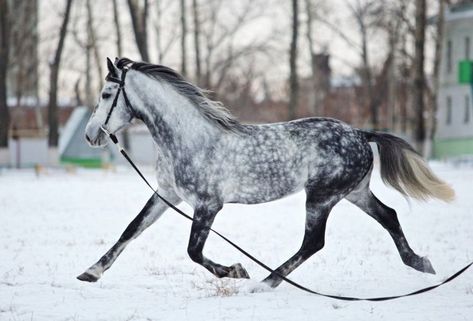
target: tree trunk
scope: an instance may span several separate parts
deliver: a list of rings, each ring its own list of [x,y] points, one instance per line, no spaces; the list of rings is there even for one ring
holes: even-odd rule
[[[9,138],[10,118],[9,109],[7,103],[7,71],[9,60],[10,39],[9,28],[9,11],[8,0],[0,0],[0,166],[7,165],[9,164],[8,142]]]
[[[113,10],[114,20],[116,39],[116,45],[117,55],[118,57],[122,57],[122,44],[121,40],[122,36],[121,31],[121,25],[118,12],[118,7],[117,0],[112,0],[113,2]],[[127,129],[125,129],[122,133],[122,137],[123,145],[125,149],[129,149],[130,147],[130,140],[129,133]]]
[[[396,132],[397,124],[399,118],[398,90],[399,79],[398,79],[396,70],[399,66],[397,62],[397,55],[396,53],[398,49],[400,40],[400,31],[402,19],[398,17],[388,25],[388,45],[390,56],[387,78],[387,86],[388,90],[387,99],[387,118],[388,116],[387,126],[391,131]],[[401,5],[401,10],[404,10],[404,6]]]
[[[64,16],[60,30],[58,43],[54,58],[52,62],[50,62],[50,86],[49,91],[48,114],[49,133],[48,140],[48,145],[50,149],[55,149],[57,150],[59,138],[58,127],[58,110],[57,101],[58,79],[60,68],[60,64],[65,40],[67,33],[67,28],[69,20],[72,3],[72,0],[66,0],[66,7]],[[52,160],[55,162],[58,160]]]
[[[187,35],[186,11],[186,1],[184,0],[180,0],[181,18],[180,20],[181,24],[181,72],[183,76],[187,76],[187,49],[186,45]]]
[[[86,31],[87,37],[85,44],[85,61],[86,65],[85,72],[86,76],[85,83],[85,105],[91,110],[94,104],[92,89],[92,33],[92,29],[88,26],[90,26],[90,21],[91,20],[87,19],[84,26]],[[86,0],[86,5],[90,4],[90,0]]]
[[[425,140],[424,102],[424,89],[425,84],[424,73],[424,54],[425,38],[426,16],[426,0],[416,0],[415,48],[414,67],[414,75],[413,102],[415,113],[414,136],[416,147],[419,152],[423,152],[423,144]]]
[[[435,47],[434,60],[433,81],[432,96],[430,100],[431,109],[429,114],[428,127],[428,136],[424,148],[424,155],[427,157],[432,157],[432,146],[436,131],[437,119],[438,102],[437,101],[438,97],[440,68],[441,56],[443,48],[444,30],[445,21],[444,17],[445,13],[445,0],[439,0],[439,7],[437,16],[436,27],[436,32]]]
[[[149,62],[148,46],[147,39],[147,27],[148,5],[148,0],[144,0],[144,6],[142,7],[139,5],[138,0],[128,0],[129,9],[136,42],[140,54],[143,61]]]
[[[295,119],[298,105],[299,84],[298,82],[297,69],[297,52],[298,30],[299,25],[298,12],[298,0],[292,0],[292,34],[290,47],[289,64],[290,69],[289,86],[289,92],[288,119]]]
[[[387,89],[388,93],[386,98],[387,114],[387,127],[389,130],[394,132],[396,127],[395,123],[397,118],[396,109],[397,106],[396,101],[396,64],[396,53],[395,55],[397,40],[396,34],[391,33],[390,31],[388,44],[391,57],[387,72]]]
[[[79,77],[76,82],[74,86],[74,90],[76,103],[77,106],[81,106],[83,105],[83,101],[81,95],[80,86],[81,78]]]
[[[313,23],[314,17],[313,19],[312,6],[312,0],[305,0],[306,4],[307,24],[307,38],[309,50],[312,76],[311,74],[313,103],[309,107],[311,114],[316,115],[320,115],[321,106],[319,105],[322,103],[320,95],[320,91],[317,78],[321,76],[317,74],[317,67],[316,54],[314,48],[314,43],[312,35]]]
[[[196,80],[198,85],[200,86],[202,81],[201,55],[200,52],[201,52],[200,45],[200,31],[199,10],[197,0],[192,0],[193,17],[194,29],[194,38],[195,56]]]
[[[10,40],[9,7],[8,0],[0,0],[0,147],[8,147],[9,112],[7,101],[7,80],[10,46]]]
[[[373,86],[373,82],[369,57],[368,46],[368,39],[367,30],[363,22],[360,26],[360,30],[362,38],[362,58],[363,68],[362,73],[364,92],[365,106],[369,106],[370,120],[372,128],[376,130],[379,126],[378,113],[378,106],[374,100]]]
[[[102,61],[101,57],[95,29],[94,24],[93,9],[90,0],[86,0],[87,14],[87,28],[90,34],[90,45],[93,51],[95,63],[96,63],[97,70],[99,82],[98,87],[99,85],[99,92],[103,86],[103,76]]]
[[[118,11],[118,7],[117,0],[112,0],[113,2],[113,12],[115,29],[116,41],[117,56],[122,58],[122,44],[121,39],[122,35],[121,34],[121,26]]]
[[[400,60],[399,68],[400,82],[398,94],[399,110],[398,128],[401,134],[407,135],[408,125],[408,94],[410,86],[410,82],[411,76],[406,55],[401,55],[399,60]],[[407,37],[406,33],[401,32],[400,37],[401,52],[406,52],[407,42]]]

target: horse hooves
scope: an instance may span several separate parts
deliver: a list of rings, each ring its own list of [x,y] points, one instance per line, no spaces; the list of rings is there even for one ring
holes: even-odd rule
[[[90,273],[86,272],[85,272],[78,276],[77,275],[77,279],[81,281],[91,282],[95,282],[100,278]]]
[[[279,278],[274,276],[272,274],[266,278],[265,279],[261,281],[261,283],[268,287],[273,289],[280,285],[280,284],[282,281],[283,280]]]
[[[427,257],[417,257],[416,260],[415,260],[409,264],[407,264],[416,270],[417,270],[424,273],[436,274],[436,273],[431,263]]]
[[[244,267],[239,263],[237,263],[230,266],[230,270],[226,276],[226,277],[235,278],[242,278],[249,279],[250,277],[248,273]]]
[[[423,266],[421,271],[425,273],[436,274],[436,273],[429,259],[425,257],[422,257],[422,264]]]

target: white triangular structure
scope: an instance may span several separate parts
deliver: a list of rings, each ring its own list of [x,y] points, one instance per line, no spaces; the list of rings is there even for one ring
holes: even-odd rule
[[[74,109],[66,124],[61,132],[59,144],[59,154],[62,162],[94,167],[102,165],[103,155],[103,150],[91,148],[87,143],[84,136],[86,126],[91,113],[90,108],[83,106],[81,106]]]

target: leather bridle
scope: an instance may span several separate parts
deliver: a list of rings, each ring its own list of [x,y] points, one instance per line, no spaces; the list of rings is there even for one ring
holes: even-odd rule
[[[123,67],[120,79],[111,75],[107,76],[106,80],[116,83],[119,85],[118,89],[116,93],[110,109],[108,113],[105,121],[103,125],[101,125],[101,130],[105,132],[106,134],[110,136],[110,132],[107,128],[107,126],[113,111],[117,104],[121,92],[124,98],[126,107],[127,107],[131,113],[133,109],[126,93],[125,88],[125,81],[126,75],[129,69],[128,67]]]

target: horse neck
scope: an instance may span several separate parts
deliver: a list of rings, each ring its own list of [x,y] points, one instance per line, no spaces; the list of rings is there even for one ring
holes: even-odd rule
[[[166,83],[152,79],[148,77],[134,73],[138,76],[132,80],[133,93],[129,93],[131,103],[136,110],[140,119],[144,122],[152,135],[160,150],[173,157],[177,157],[181,154],[182,150],[192,150],[204,147],[222,134],[220,129],[203,117],[194,104],[180,94],[170,85]]]

